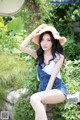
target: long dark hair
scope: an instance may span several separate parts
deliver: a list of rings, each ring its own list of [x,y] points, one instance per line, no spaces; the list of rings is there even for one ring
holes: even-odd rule
[[[63,48],[60,43],[59,40],[54,39],[52,32],[48,31],[47,31],[43,33],[42,33],[39,38],[39,47],[37,51],[37,56],[38,56],[36,60],[36,64],[42,65],[43,63],[44,65],[44,52],[41,46],[41,44],[40,44],[43,39],[44,34],[49,34],[51,39],[52,45],[51,52],[54,60],[55,56],[56,58],[55,53],[59,54],[63,54]],[[51,58],[51,60],[52,60],[52,59]]]

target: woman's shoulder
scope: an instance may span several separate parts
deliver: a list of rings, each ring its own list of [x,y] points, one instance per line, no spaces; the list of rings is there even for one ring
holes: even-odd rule
[[[54,62],[56,62],[61,59],[65,60],[64,59],[64,55],[59,53],[60,54],[56,53],[55,54]]]

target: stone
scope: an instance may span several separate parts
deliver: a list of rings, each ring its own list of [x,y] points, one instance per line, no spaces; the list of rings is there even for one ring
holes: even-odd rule
[[[67,97],[67,103],[71,104],[74,103],[80,103],[80,91],[78,91],[73,94],[68,94]]]
[[[26,94],[28,93],[28,89],[24,88],[20,88],[22,89],[19,89],[12,91],[7,95],[7,99],[4,101],[6,101],[5,106],[6,106],[6,110],[9,111],[10,120],[14,120],[13,109],[13,107],[15,103],[19,98],[21,95]]]

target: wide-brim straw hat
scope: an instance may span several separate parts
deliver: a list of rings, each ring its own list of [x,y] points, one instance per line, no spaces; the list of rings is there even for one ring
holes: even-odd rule
[[[32,40],[35,44],[39,45],[39,38],[41,34],[47,32],[48,31],[52,32],[54,39],[59,40],[60,44],[63,45],[65,45],[63,44],[67,41],[65,37],[61,37],[55,27],[51,26],[45,26],[44,28],[39,31],[39,32],[35,34]]]

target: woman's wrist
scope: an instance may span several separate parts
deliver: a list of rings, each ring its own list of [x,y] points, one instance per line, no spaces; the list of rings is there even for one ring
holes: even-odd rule
[[[46,89],[46,90],[50,90],[51,88],[51,86],[47,86]]]

